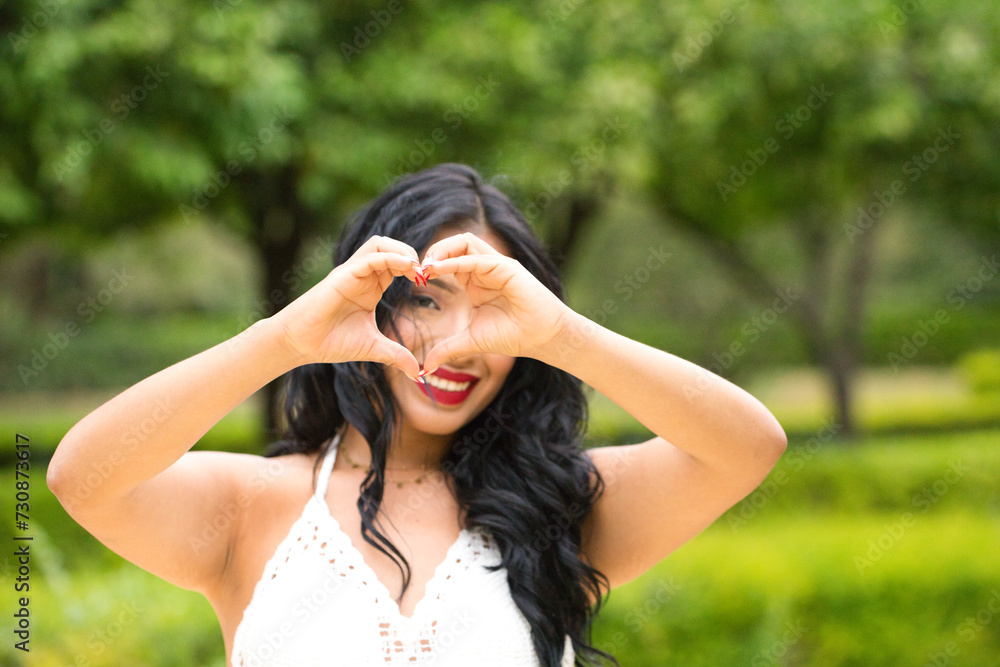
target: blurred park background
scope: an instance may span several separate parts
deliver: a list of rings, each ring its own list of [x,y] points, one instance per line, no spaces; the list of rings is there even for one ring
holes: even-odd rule
[[[626,665],[1000,665],[1000,197],[1000,18],[992,3],[969,0],[784,0],[459,2],[392,0],[370,2],[14,0],[0,4],[0,394],[6,507],[13,509],[14,434],[32,438],[32,653],[14,651],[9,633],[0,650],[3,665],[224,665],[223,645],[212,611],[200,596],[171,587],[116,557],[73,523],[44,487],[45,462],[68,427],[101,402],[151,373],[234,335],[286,303],[329,271],[332,245],[349,215],[397,176],[445,161],[468,163],[513,197],[559,259],[573,307],[616,331],[690,359],[752,391],[777,415],[791,437],[788,453],[760,489],[650,573],[613,593],[595,626],[595,641]],[[259,453],[270,436],[264,391],[215,427],[198,447]],[[588,444],[630,443],[647,435],[627,415],[595,395]],[[7,548],[0,559],[8,610],[16,561]],[[14,522],[4,519],[0,532],[9,542]]]

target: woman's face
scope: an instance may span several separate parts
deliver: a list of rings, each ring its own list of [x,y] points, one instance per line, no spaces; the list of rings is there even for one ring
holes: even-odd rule
[[[445,435],[454,433],[480,414],[499,392],[515,362],[513,357],[494,354],[480,354],[453,360],[424,378],[427,383],[413,381],[395,368],[386,367],[389,383],[400,408],[403,420],[409,427],[428,434]],[[427,286],[413,285],[410,302],[403,305],[396,319],[400,342],[411,351],[421,366],[426,355],[435,344],[467,328],[473,313],[473,307],[465,291],[451,274],[432,279]],[[489,230],[473,232],[499,252],[510,256],[509,248],[501,239]],[[439,230],[429,244],[458,233],[464,230]]]

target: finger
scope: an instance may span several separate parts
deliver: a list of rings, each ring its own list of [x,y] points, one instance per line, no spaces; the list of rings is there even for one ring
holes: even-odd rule
[[[363,278],[375,271],[390,270],[393,276],[404,275],[415,282],[424,277],[422,270],[419,265],[419,257],[414,249],[406,243],[389,237],[375,235],[371,237],[363,244],[358,249],[346,263],[352,263],[356,260],[362,262],[368,262],[372,271],[366,271],[355,264],[353,275],[357,278]],[[382,255],[389,257],[397,255],[406,259],[387,262],[382,262]],[[370,257],[374,263],[369,262]]]
[[[424,267],[420,263],[414,260],[411,262],[414,274],[411,278],[418,286],[426,286],[428,282],[429,277]]]
[[[358,249],[354,254],[354,256],[371,253],[380,252],[385,252],[396,253],[408,256],[414,260],[419,260],[419,257],[414,249],[406,243],[389,237],[375,235],[371,237],[363,244]]]
[[[348,263],[351,275],[359,279],[364,278],[372,274],[388,271],[394,276],[405,275],[410,279],[416,281],[417,277],[422,274],[421,267],[411,255],[388,251],[386,252],[373,252],[352,258]]]
[[[467,329],[435,344],[425,357],[423,370],[427,374],[433,373],[439,367],[456,359],[482,353],[483,352],[473,340]]]
[[[472,233],[466,232],[448,237],[439,241],[428,248],[424,255],[423,260],[425,265],[429,262],[458,256],[476,254],[492,254],[499,255],[501,254],[484,240]]]
[[[415,382],[421,367],[410,351],[401,345],[379,334],[373,343],[370,352],[367,356],[369,360],[396,367]]]
[[[434,277],[451,274],[474,274],[479,281],[484,286],[496,289],[501,289],[512,279],[516,272],[516,261],[502,255],[464,255],[441,260],[437,260],[423,266],[425,274],[430,277]]]

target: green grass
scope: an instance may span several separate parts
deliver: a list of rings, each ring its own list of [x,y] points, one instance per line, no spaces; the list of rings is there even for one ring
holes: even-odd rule
[[[121,665],[159,667],[187,666],[224,667],[225,660],[218,623],[209,603],[198,594],[176,588],[133,566],[124,565],[102,569],[86,568],[70,576],[44,567],[35,575],[44,582],[33,589],[31,604],[34,609],[30,661],[25,661],[6,643],[0,651],[0,662],[35,667],[63,667],[67,665],[88,665],[92,667],[117,667]]]
[[[1000,392],[975,392],[959,371],[949,367],[925,367],[913,366],[894,371],[886,368],[863,369],[858,375],[855,388],[856,421],[860,430],[869,433],[944,431],[1000,425]],[[748,390],[768,407],[791,436],[806,438],[813,436],[834,413],[827,378],[817,369],[783,369],[758,378],[747,386]]]

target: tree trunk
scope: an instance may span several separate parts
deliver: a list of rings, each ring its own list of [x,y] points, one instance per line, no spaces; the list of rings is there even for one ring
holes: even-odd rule
[[[858,433],[854,419],[853,393],[855,375],[861,362],[863,343],[866,297],[874,260],[874,247],[878,224],[867,229],[864,233],[851,238],[851,252],[844,284],[845,306],[841,329],[835,337],[840,344],[828,368],[839,422],[842,428],[840,432],[843,437],[853,437]]]
[[[830,388],[837,434],[844,438],[852,438],[856,433],[856,423],[854,417],[854,378],[857,365],[857,359],[852,347],[842,338],[831,336],[824,325],[823,312],[828,308],[828,300],[820,303],[810,294],[805,294],[800,308],[792,314],[814,359],[825,373],[830,384]]]
[[[252,237],[263,271],[263,295],[256,311],[261,318],[270,316],[279,311],[297,295],[291,294],[289,276],[293,270],[299,251],[306,237],[314,228],[315,216],[298,198],[298,173],[294,167],[285,167],[276,173],[248,172],[242,182],[248,201],[252,202],[249,214],[253,227]],[[280,407],[277,403],[284,378],[280,377],[268,384],[262,389],[264,403],[263,425],[266,441],[273,441],[279,434],[277,415]]]
[[[870,230],[854,245],[842,290],[845,301],[844,312],[836,327],[828,327],[823,314],[829,311],[830,295],[836,292],[826,269],[829,256],[829,239],[818,240],[817,234],[806,234],[806,252],[809,258],[812,287],[801,296],[801,302],[788,311],[795,321],[812,358],[824,371],[830,383],[838,435],[847,438],[855,437],[857,429],[854,413],[854,378],[860,361],[865,292],[872,264],[872,235]],[[676,210],[668,209],[668,216],[694,235],[708,248],[743,291],[756,300],[772,301],[780,288],[766,272],[757,266],[736,242],[719,235]],[[829,221],[825,221],[824,228],[829,229]]]
[[[257,247],[264,270],[264,298],[271,314],[276,313],[291,301],[293,297],[289,290],[289,284],[282,277],[292,270],[302,243],[304,230],[301,222],[290,218],[289,223],[290,235],[284,238],[264,237]],[[266,385],[264,389],[265,412],[263,425],[268,442],[279,436],[277,416],[280,408],[277,403],[284,378],[279,377]],[[283,215],[287,211],[279,210],[274,214]]]
[[[853,398],[854,378],[857,365],[856,360],[842,350],[840,354],[833,354],[826,368],[831,385],[835,409],[835,422],[838,427],[836,432],[843,438],[853,438],[857,432],[854,416]]]
[[[575,252],[585,232],[592,224],[596,217],[599,205],[596,197],[587,193],[573,193],[570,198],[564,225],[553,230],[548,236],[548,250],[561,274],[565,274],[570,259]]]

